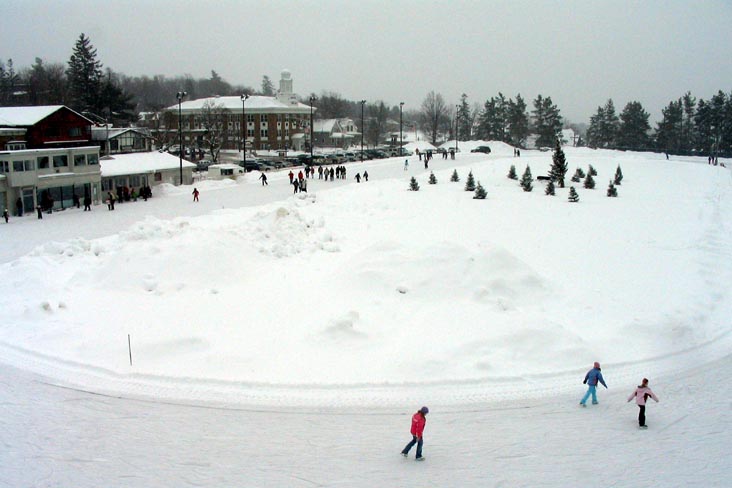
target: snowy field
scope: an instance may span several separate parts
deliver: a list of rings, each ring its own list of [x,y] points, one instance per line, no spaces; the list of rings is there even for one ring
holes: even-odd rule
[[[434,158],[428,170],[413,156],[406,171],[403,158],[348,164],[347,181],[311,181],[308,194],[293,195],[285,171],[271,173],[266,188],[251,173],[235,182],[199,181],[200,202],[191,202],[192,187],[160,187],[151,201],[120,204],[113,213],[98,205],[90,214],[73,209],[36,219],[32,215],[0,225],[0,385],[0,440],[6,454],[0,458],[0,486],[560,486],[730,486],[730,402],[720,397],[719,374],[731,366],[732,178],[729,169],[707,166],[706,159],[566,148],[570,171],[592,164],[598,171],[596,190],[578,188],[580,203],[568,203],[566,188],[549,198],[538,181],[530,194],[505,176],[513,163],[520,177],[528,163],[534,176],[547,174],[552,152],[525,151],[515,159],[511,147],[491,142],[491,155],[467,153],[476,143],[461,143],[455,162]],[[402,459],[398,453],[408,439],[409,416],[424,403],[430,406],[425,435],[425,464]],[[648,432],[637,430],[637,407],[624,401],[644,375],[662,402],[649,406]],[[600,391],[600,405],[579,410],[583,376],[599,360],[610,389]],[[469,170],[489,193],[484,201],[463,190]],[[619,164],[624,175],[617,200],[604,194]],[[411,176],[418,178],[420,192],[406,191]],[[353,177],[366,168],[370,181],[357,184]],[[435,186],[426,182],[430,171],[438,178]],[[448,181],[456,168],[461,182]]]

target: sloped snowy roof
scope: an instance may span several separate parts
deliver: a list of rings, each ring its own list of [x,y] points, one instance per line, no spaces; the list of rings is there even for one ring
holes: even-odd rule
[[[297,102],[293,104],[283,103],[275,97],[261,96],[250,96],[246,101],[244,106],[247,113],[254,112],[260,113],[265,112],[277,113],[280,112],[301,113],[310,112],[310,106]],[[216,96],[181,102],[181,113],[199,112],[207,101],[217,105],[221,105],[228,110],[235,113],[241,113],[242,109],[242,101],[240,96]],[[178,104],[170,106],[165,110],[178,111]]]
[[[17,107],[0,107],[0,125],[7,126],[32,126],[59,110],[63,108],[69,108],[62,105],[53,105],[51,106],[39,106]],[[91,120],[72,110],[67,109],[86,119],[91,123]]]
[[[317,120],[313,122],[313,131],[316,132],[328,132],[328,133],[332,132],[334,128],[338,123],[338,119],[324,119],[322,120]]]
[[[92,127],[92,140],[100,140],[98,141],[106,140],[108,135],[110,139],[114,138],[126,132],[130,131],[135,132],[145,137],[150,137],[142,131],[138,129],[134,128],[112,128],[108,129],[105,127]]]
[[[109,177],[125,175],[151,173],[162,170],[179,169],[180,165],[179,157],[165,152],[152,151],[148,152],[125,154],[116,154],[100,160],[101,173],[102,177]],[[196,165],[187,161],[183,160],[183,168],[194,168]]]

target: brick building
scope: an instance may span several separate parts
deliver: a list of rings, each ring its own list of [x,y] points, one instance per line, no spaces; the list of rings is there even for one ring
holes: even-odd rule
[[[309,133],[311,107],[298,101],[292,90],[293,82],[289,71],[283,70],[281,74],[280,87],[276,96],[251,96],[243,102],[240,96],[209,97],[182,102],[180,107],[182,122],[183,143],[187,147],[204,148],[203,142],[206,131],[212,126],[211,117],[215,117],[215,126],[221,133],[221,148],[241,150],[242,132],[242,115],[246,114],[246,149],[263,150],[291,149],[298,150],[304,149],[306,139],[303,135]],[[171,123],[167,130],[178,130],[178,104],[166,108],[176,117],[168,117]]]

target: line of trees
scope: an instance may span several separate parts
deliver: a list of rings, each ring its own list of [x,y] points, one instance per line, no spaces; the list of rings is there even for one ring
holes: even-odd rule
[[[678,99],[670,102],[662,111],[662,120],[658,122],[655,131],[650,130],[649,115],[638,101],[632,101],[627,104],[621,113],[617,116],[612,98],[604,106],[600,106],[591,118],[586,138],[589,147],[637,150],[659,150],[679,154],[730,154],[732,150],[732,93],[726,94],[720,90],[708,100],[696,99],[689,91]]]
[[[221,95],[261,94],[271,96],[277,92],[269,76],[263,76],[260,89],[228,83],[213,69],[209,78],[194,79],[191,75],[171,77],[161,75],[129,77],[104,67],[88,37],[82,33],[77,40],[67,63],[49,63],[37,57],[32,67],[16,70],[12,60],[0,61],[0,106],[64,104],[80,112],[121,125],[135,123],[140,112],[157,112],[176,103],[175,93],[184,89],[190,99]],[[732,94],[720,91],[709,99],[697,99],[688,92],[677,100],[673,100],[662,110],[662,119],[652,131],[648,113],[638,101],[629,101],[618,115],[611,98],[591,116],[585,139],[589,147],[640,150],[661,150],[675,153],[732,154]],[[520,94],[510,99],[501,93],[471,107],[465,93],[456,106],[449,105],[440,93],[429,91],[418,109],[406,110],[402,113],[404,130],[420,128],[434,145],[444,138],[497,140],[525,148],[530,134],[536,134],[536,147],[553,147],[560,136],[564,122],[559,109],[548,96],[538,95],[532,102],[533,108],[530,113],[526,102]],[[319,118],[350,117],[360,126],[362,109],[365,127],[361,128],[368,144],[374,145],[383,140],[389,120],[399,120],[400,107],[379,100],[362,105],[359,101],[348,100],[333,92],[323,92],[314,103]],[[309,103],[310,95],[300,101]]]

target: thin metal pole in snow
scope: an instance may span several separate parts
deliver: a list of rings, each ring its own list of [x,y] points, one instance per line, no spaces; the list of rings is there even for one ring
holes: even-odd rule
[[[128,347],[129,353],[130,365],[132,365],[132,360],[131,345],[131,341],[130,334],[128,334]]]

